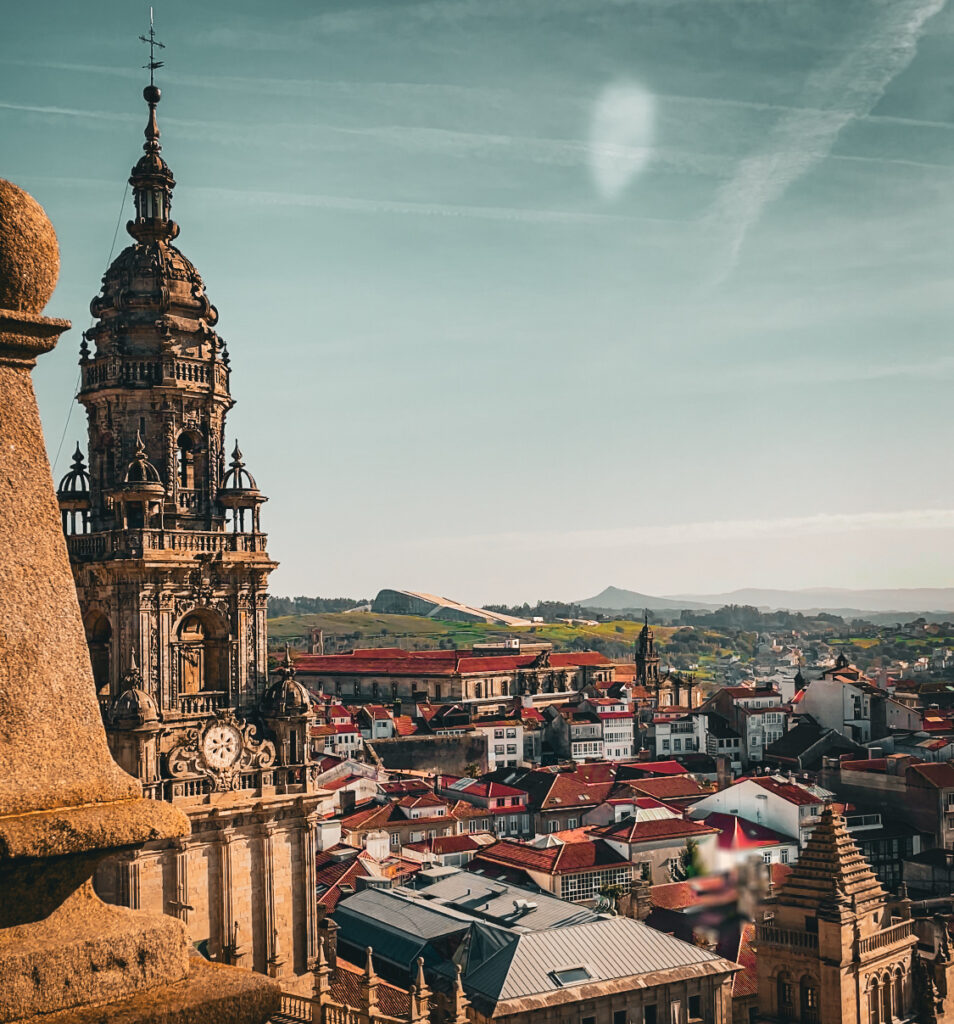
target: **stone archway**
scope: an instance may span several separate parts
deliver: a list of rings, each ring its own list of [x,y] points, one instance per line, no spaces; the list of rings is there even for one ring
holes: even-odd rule
[[[112,628],[108,619],[101,611],[91,610],[83,621],[97,695],[110,695],[111,648]]]

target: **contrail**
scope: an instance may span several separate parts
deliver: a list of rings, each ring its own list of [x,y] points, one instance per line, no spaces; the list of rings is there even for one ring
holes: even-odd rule
[[[420,542],[420,546],[457,547],[468,545],[476,546],[515,547],[524,550],[572,549],[581,550],[666,545],[851,533],[878,530],[898,531],[954,529],[954,507],[879,512],[821,513],[797,517],[692,522],[590,530],[514,532],[463,537],[428,538]]]
[[[729,227],[728,248],[712,283],[719,284],[729,276],[737,264],[748,230],[757,223],[764,209],[829,154],[841,130],[853,120],[867,116],[881,98],[891,81],[912,62],[925,23],[945,6],[946,0],[890,0],[861,43],[833,67],[813,71],[804,85],[798,108],[782,116],[771,131],[763,148],[743,160],[735,177],[721,188],[708,218]]]

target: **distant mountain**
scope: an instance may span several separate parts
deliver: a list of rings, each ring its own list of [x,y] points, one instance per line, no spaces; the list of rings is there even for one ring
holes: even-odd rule
[[[792,611],[815,612],[823,611],[848,617],[861,616],[865,613],[897,613],[901,615],[954,612],[954,588],[915,588],[858,590],[834,588],[813,588],[797,590],[746,588],[719,594],[653,596],[611,586],[594,597],[577,602],[582,607],[620,611],[644,610],[667,611],[687,609],[714,610],[726,605],[749,605],[765,610],[783,609]]]
[[[729,604],[751,605],[762,608],[798,611],[823,610],[838,613],[848,611],[901,612],[954,611],[954,588],[913,588],[858,590],[834,588],[814,588],[795,590],[782,590],[745,588],[721,594],[693,595],[677,595],[666,598],[676,606],[690,606],[689,602],[703,602],[718,606]]]
[[[643,610],[658,611],[681,610],[686,608],[707,610],[719,607],[700,599],[665,598],[652,596],[610,586],[594,597],[576,602],[583,607],[611,610]]]

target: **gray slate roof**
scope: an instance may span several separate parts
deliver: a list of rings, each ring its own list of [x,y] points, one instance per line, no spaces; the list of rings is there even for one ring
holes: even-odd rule
[[[712,967],[731,966],[715,953],[689,944],[629,918],[616,917],[549,931],[524,934],[464,977],[467,988],[495,1003],[559,990],[561,986],[553,976],[553,972],[581,966],[591,975],[586,985],[709,962]]]
[[[546,894],[483,877],[468,871],[459,871],[415,892],[417,897],[436,902],[499,924],[516,931],[537,931],[596,921],[601,918],[593,911]],[[514,903],[519,900],[527,900],[536,904],[536,909],[528,913],[517,913]]]

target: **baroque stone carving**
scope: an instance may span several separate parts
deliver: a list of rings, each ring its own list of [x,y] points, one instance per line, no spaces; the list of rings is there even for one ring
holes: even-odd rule
[[[269,768],[276,762],[276,748],[270,740],[257,738],[253,724],[239,720],[231,709],[222,709],[209,721],[199,727],[186,729],[185,742],[171,750],[167,759],[168,770],[171,776],[178,779],[205,777],[211,781],[214,791],[221,792],[240,790],[242,773]]]

